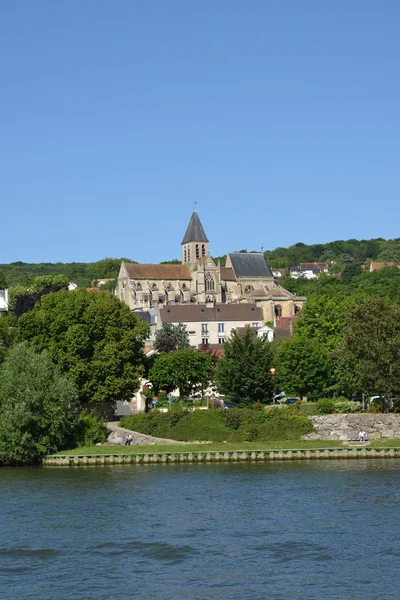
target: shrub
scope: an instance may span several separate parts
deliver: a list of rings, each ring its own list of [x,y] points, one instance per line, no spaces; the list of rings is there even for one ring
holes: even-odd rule
[[[334,401],[328,398],[323,398],[317,401],[317,409],[320,414],[331,414],[335,412],[335,405]]]
[[[361,411],[362,406],[360,402],[354,401],[350,401],[346,399],[337,399],[334,404],[336,413],[352,413]]]
[[[383,406],[382,402],[376,401],[375,402],[371,402],[369,403],[368,412],[373,413],[382,413],[383,411]]]
[[[71,440],[73,448],[90,446],[105,442],[108,436],[108,432],[104,422],[91,413],[90,414],[82,413],[79,416],[76,427]]]
[[[256,402],[252,404],[252,409],[256,411],[260,411],[264,410],[265,406],[265,405],[260,402]]]

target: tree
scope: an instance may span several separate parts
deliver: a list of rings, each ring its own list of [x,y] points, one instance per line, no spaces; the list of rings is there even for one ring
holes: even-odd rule
[[[143,343],[148,334],[148,325],[130,311],[128,307],[114,296],[103,292],[89,292],[79,289],[74,291],[63,290],[43,296],[33,309],[20,317],[18,321],[21,338],[30,342],[40,351],[46,349],[54,362],[67,377],[75,384],[82,402],[129,400],[138,387],[143,368]]]
[[[374,298],[366,300],[350,314],[343,332],[343,339],[335,354],[342,371],[342,383],[356,393],[361,391],[371,395],[379,395],[385,398],[385,410],[387,410],[390,398],[397,396],[400,392],[400,305],[392,304],[384,298]]]
[[[178,389],[181,397],[188,397],[197,389],[204,390],[210,383],[212,376],[212,359],[209,355],[197,351],[192,348],[187,348],[157,355],[151,368],[149,374],[149,378],[153,385],[155,391],[164,390],[168,392]]]
[[[180,323],[177,325],[167,322],[162,322],[162,328],[156,332],[155,338],[154,347],[158,352],[170,352],[176,350],[184,349],[190,347],[188,335],[185,324]]]
[[[6,354],[9,349],[15,345],[15,341],[17,336],[17,329],[15,326],[15,317],[9,313],[4,314],[0,314],[0,364],[4,361]]]
[[[273,355],[271,346],[266,337],[262,338],[255,337],[248,327],[246,333],[241,337],[233,330],[232,336],[224,345],[224,358],[217,364],[215,375],[218,390],[233,404],[237,406],[245,406],[257,402],[267,403],[271,402],[273,393],[273,381],[270,369],[272,365]]]
[[[7,288],[7,282],[5,272],[4,274],[1,270],[0,272],[0,289],[3,289]]]
[[[326,393],[334,383],[332,362],[326,347],[316,339],[294,334],[293,338],[283,342],[279,346],[275,357],[275,361],[277,369],[277,376],[280,388],[285,390],[286,394],[298,396],[302,399],[305,396],[314,396]]]
[[[24,342],[10,351],[0,369],[0,464],[26,464],[36,462],[45,454],[57,451],[65,446],[76,424],[77,412],[77,393],[73,384],[60,374],[54,366],[47,352],[37,354]]]
[[[35,277],[31,290],[33,292],[39,292],[44,289],[54,286],[60,289],[68,289],[69,284],[69,280],[67,276],[63,274],[53,274],[49,275],[44,275]]]

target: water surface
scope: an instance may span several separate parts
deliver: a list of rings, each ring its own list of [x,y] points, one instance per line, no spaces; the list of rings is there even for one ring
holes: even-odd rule
[[[126,466],[0,470],[0,600],[173,600],[205,600],[368,599],[372,600],[399,599],[398,569],[400,553],[400,460],[396,459],[319,461],[251,464],[130,465]]]

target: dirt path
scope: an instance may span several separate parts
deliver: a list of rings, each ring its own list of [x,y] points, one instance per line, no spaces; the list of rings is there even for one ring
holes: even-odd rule
[[[131,445],[161,445],[180,444],[184,445],[188,443],[179,441],[156,437],[129,430],[119,426],[118,422],[114,421],[106,424],[107,427],[110,432],[107,443],[111,445],[121,445],[125,444],[126,437],[130,434],[133,439]]]

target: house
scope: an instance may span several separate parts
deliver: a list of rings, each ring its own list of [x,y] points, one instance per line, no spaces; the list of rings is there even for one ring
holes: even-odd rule
[[[210,305],[184,305],[166,306],[160,309],[160,316],[157,327],[162,328],[162,323],[169,322],[175,325],[180,323],[185,324],[191,346],[198,348],[205,346],[223,345],[230,336],[231,331],[249,326],[257,330],[264,326],[263,310],[254,303],[232,304],[217,303]]]
[[[0,289],[0,312],[7,312],[9,309],[9,305],[10,303],[8,289]]]
[[[284,277],[287,275],[287,271],[289,271],[285,268],[271,268],[273,276],[277,278]]]
[[[323,273],[329,273],[329,267],[327,263],[321,262],[315,262],[313,263],[300,263],[299,267],[292,267],[290,270],[290,277],[297,279],[303,277],[306,279],[311,279],[319,277]]]
[[[396,263],[391,261],[377,262],[372,261],[370,264],[369,268],[369,272],[380,270],[385,267],[390,267],[397,266],[397,268],[400,268],[400,265]]]
[[[279,285],[265,258],[263,253],[234,252],[227,255],[225,267],[214,261],[209,252],[209,241],[196,211],[194,210],[181,244],[181,264],[149,264],[121,263],[115,294],[134,311],[143,311],[152,308],[162,308],[166,306],[186,306],[206,304],[238,304],[251,303],[262,309],[264,321],[273,321],[276,316],[292,316],[300,310],[305,301],[304,297],[297,296]]]

